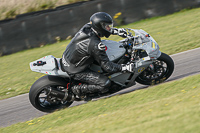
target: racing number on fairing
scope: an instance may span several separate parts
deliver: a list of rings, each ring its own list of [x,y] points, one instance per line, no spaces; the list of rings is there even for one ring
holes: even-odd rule
[[[145,69],[145,67],[142,67],[138,69],[138,73],[143,72]]]

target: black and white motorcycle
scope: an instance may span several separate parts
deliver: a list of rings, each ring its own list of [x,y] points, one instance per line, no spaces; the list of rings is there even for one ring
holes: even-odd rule
[[[166,54],[161,52],[157,43],[148,33],[143,30],[132,29],[128,29],[128,34],[127,38],[118,42],[109,40],[105,40],[101,41],[106,45],[106,52],[111,62],[112,61],[121,64],[134,63],[139,64],[134,73],[126,72],[118,72],[113,74],[105,73],[98,64],[92,64],[90,69],[108,76],[112,83],[110,91],[105,94],[88,94],[86,100],[91,99],[95,97],[100,97],[103,95],[107,95],[112,94],[120,90],[125,89],[131,86],[135,85],[135,82],[145,85],[152,85],[160,83],[164,81],[170,77],[174,70],[174,63],[171,57]],[[29,93],[29,98],[32,105],[36,108],[41,111],[47,112],[51,112],[57,109],[65,107],[69,107],[74,101],[79,101],[81,100],[74,95],[71,90],[71,86],[76,85],[82,83],[80,81],[76,81],[70,78],[70,77],[67,73],[62,71],[61,62],[61,58],[56,58],[51,55],[49,55],[37,60],[30,63],[30,67],[32,71],[43,73],[47,74],[36,81],[32,86]],[[131,35],[134,31],[135,36]]]

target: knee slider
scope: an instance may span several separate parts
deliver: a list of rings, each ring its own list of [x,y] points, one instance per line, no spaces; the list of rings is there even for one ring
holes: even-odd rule
[[[109,79],[105,82],[104,87],[105,88],[109,88],[111,85],[111,81]]]
[[[109,88],[111,84],[111,81],[108,79],[105,83],[100,89],[101,92],[104,93],[110,90],[109,89]]]

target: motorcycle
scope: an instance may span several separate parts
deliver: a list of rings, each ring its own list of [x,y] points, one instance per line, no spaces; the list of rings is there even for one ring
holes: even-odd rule
[[[141,29],[140,30],[127,28],[128,34],[126,38],[118,42],[110,40],[101,40],[106,46],[106,52],[110,60],[116,63],[121,64],[134,63],[138,65],[133,73],[129,72],[119,72],[110,74],[103,71],[98,63],[94,62],[90,67],[91,70],[98,72],[107,76],[112,81],[111,87],[107,93],[102,94],[98,93],[92,94],[87,94],[85,100],[87,101],[93,98],[112,94],[132,86],[136,84],[135,82],[145,85],[154,85],[165,81],[170,77],[174,70],[174,63],[171,57],[167,54],[163,53],[159,50],[159,46],[155,40],[148,33]],[[53,55],[48,55],[30,63],[30,69],[33,71],[42,73],[47,74],[39,79],[34,83],[30,89],[29,95],[29,99],[32,105],[37,109],[44,112],[51,112],[61,108],[68,107],[75,101],[83,100],[74,95],[71,89],[71,86],[81,84],[81,82],[73,80],[70,75],[63,71],[61,64],[63,59],[59,58],[55,58]],[[133,37],[133,32],[135,34]]]

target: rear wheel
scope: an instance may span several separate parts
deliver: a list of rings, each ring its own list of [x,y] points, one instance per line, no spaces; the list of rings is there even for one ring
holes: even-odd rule
[[[61,99],[55,97],[49,96],[48,97],[47,92],[46,90],[50,89],[48,88],[53,88],[62,91],[64,91],[64,88],[65,90],[68,83],[68,81],[62,78],[54,76],[47,75],[37,80],[32,86],[29,93],[29,99],[32,105],[37,109],[44,112],[52,112],[56,110],[61,108],[68,107],[73,103],[71,102],[62,102]]]
[[[168,55],[164,53],[162,53],[160,57],[153,63],[153,70],[150,66],[137,77],[136,80],[138,83],[146,85],[152,85],[160,83],[164,81],[170,77],[174,70],[174,63],[171,57]]]

